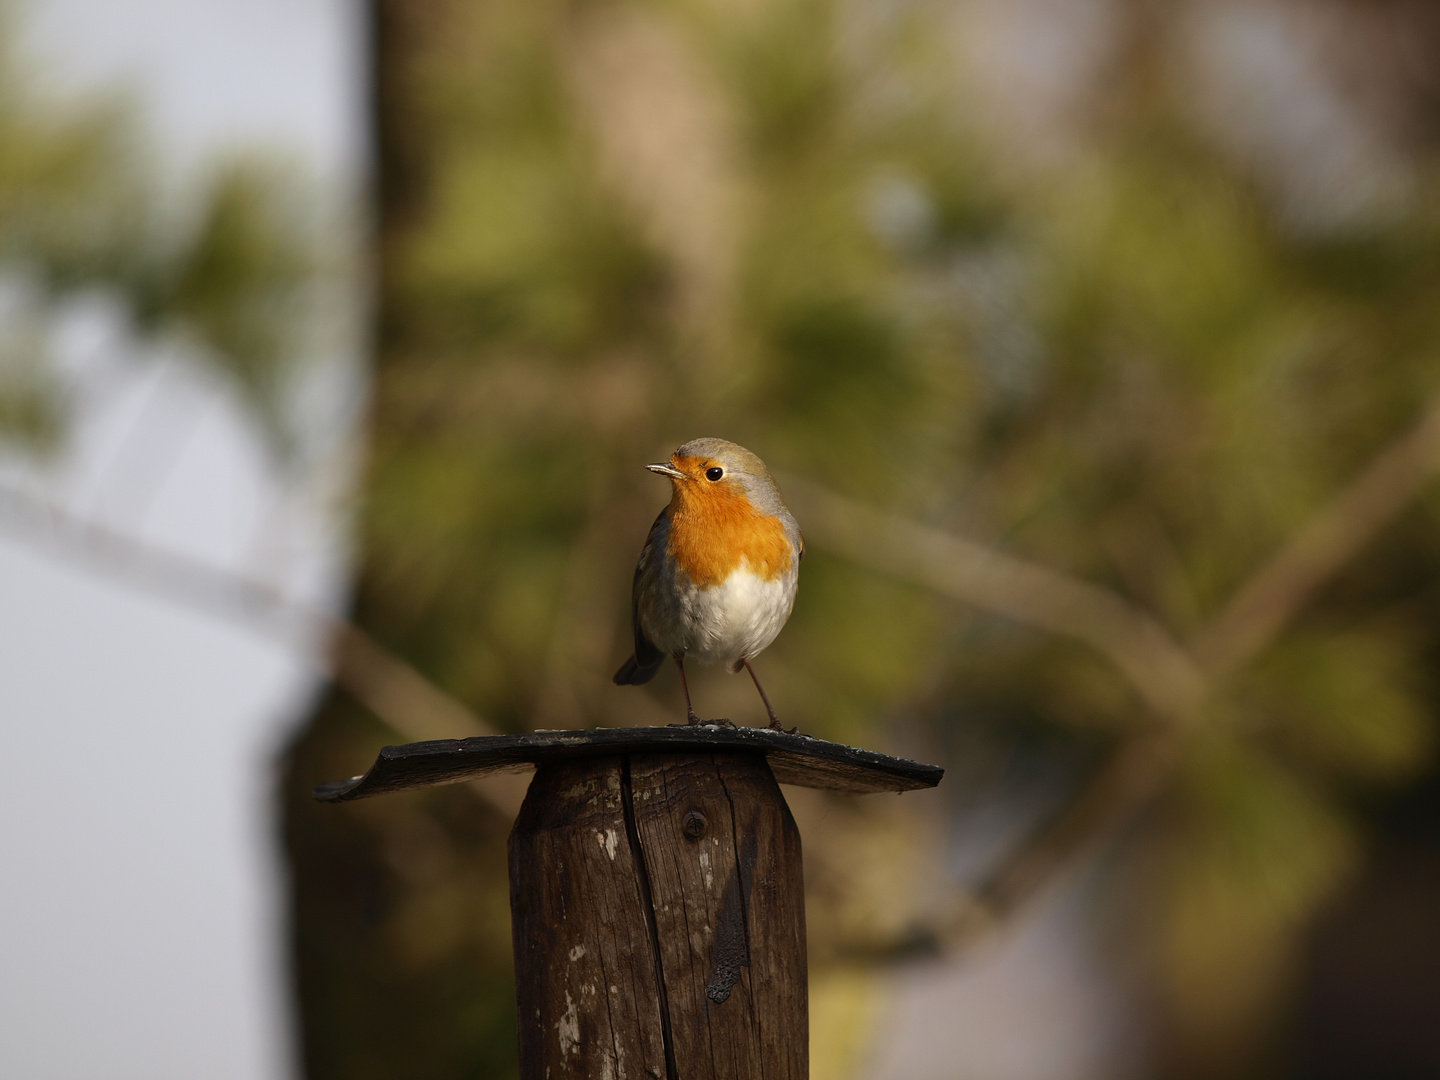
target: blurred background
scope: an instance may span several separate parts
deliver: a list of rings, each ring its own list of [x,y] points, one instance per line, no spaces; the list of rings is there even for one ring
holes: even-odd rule
[[[1423,0],[487,0],[45,2],[5,5],[0,33],[0,726],[8,759],[0,806],[0,1073],[19,1078],[507,1078],[517,1069],[504,844],[522,786],[494,780],[336,807],[313,804],[310,786],[364,770],[381,744],[537,728],[663,724],[683,715],[674,679],[620,690],[633,560],[667,489],[639,467],[698,434],[733,438],[769,462],[806,534],[809,553],[791,625],[758,663],[781,718],[808,733],[945,765],[938,791],[858,800],[787,788],[805,843],[815,1080],[1111,1080],[1207,1077],[1403,1079],[1440,1076],[1440,240],[1440,11]],[[764,723],[749,681],[701,669],[691,681],[701,714]]]

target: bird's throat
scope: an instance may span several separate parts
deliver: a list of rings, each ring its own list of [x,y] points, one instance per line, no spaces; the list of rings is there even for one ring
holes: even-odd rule
[[[677,565],[698,588],[709,588],[723,583],[742,565],[765,581],[771,581],[791,570],[791,546],[781,519],[758,512],[738,485],[728,483],[710,484],[703,481],[675,481],[669,511],[670,523],[668,550]]]

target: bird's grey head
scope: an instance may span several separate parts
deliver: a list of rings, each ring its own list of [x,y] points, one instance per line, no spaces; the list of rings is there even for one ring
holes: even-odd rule
[[[677,449],[668,462],[649,465],[650,470],[670,477],[678,482],[713,483],[733,483],[741,486],[752,504],[764,513],[771,514],[787,513],[777,486],[760,458],[742,446],[721,438],[705,437],[691,440]]]

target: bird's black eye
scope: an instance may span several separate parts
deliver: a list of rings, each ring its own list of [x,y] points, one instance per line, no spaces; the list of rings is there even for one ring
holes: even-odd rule
[[[711,467],[706,472],[706,477],[713,482],[718,481],[724,476],[724,470],[719,467]]]

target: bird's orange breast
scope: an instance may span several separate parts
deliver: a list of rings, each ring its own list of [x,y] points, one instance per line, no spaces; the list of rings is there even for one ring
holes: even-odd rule
[[[670,506],[669,554],[697,587],[708,588],[721,584],[745,562],[749,570],[768,582],[774,580],[792,568],[791,543],[779,518],[758,512],[738,485],[723,482],[711,485],[704,481],[677,481]]]

